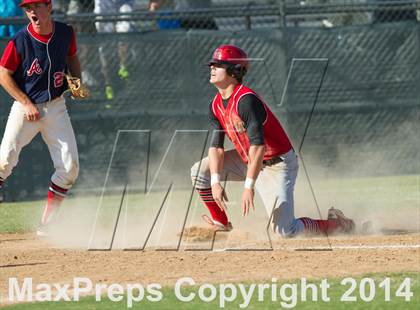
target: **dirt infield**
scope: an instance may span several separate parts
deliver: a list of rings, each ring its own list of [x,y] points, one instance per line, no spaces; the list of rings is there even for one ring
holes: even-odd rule
[[[134,251],[90,251],[74,249],[63,249],[46,240],[41,240],[32,234],[0,234],[0,272],[1,276],[0,287],[0,296],[7,296],[8,285],[7,278],[16,277],[21,280],[26,277],[31,277],[35,283],[72,283],[74,277],[88,277],[92,282],[121,283],[133,282],[145,284],[156,282],[165,285],[173,285],[177,279],[187,276],[194,278],[198,283],[208,282],[212,283],[267,280],[273,277],[280,279],[342,277],[374,272],[420,272],[420,232],[389,235],[351,236],[330,237],[331,251],[327,250],[330,246],[325,238],[305,238],[273,241],[274,250],[270,251],[168,251],[147,250],[142,252]],[[242,240],[244,236],[240,234],[236,237]],[[200,235],[206,233],[198,229]]]

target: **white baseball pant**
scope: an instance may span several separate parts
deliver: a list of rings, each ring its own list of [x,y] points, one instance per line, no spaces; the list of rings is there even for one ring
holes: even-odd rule
[[[265,166],[260,173],[255,186],[263,201],[268,216],[273,215],[273,230],[285,237],[292,237],[304,230],[304,224],[294,216],[294,188],[298,170],[298,161],[295,151],[291,150],[282,156],[283,161],[271,166]],[[236,150],[225,151],[223,169],[220,174],[221,180],[236,181],[243,181],[246,179],[247,167],[238,154]],[[211,187],[210,182],[211,179],[209,165],[209,160],[207,156],[200,162],[195,163],[191,169],[191,175],[193,183],[197,189],[205,189]]]
[[[26,119],[24,107],[21,103],[15,101],[11,109],[0,148],[0,176],[4,181],[12,172],[13,168],[17,165],[22,148],[32,141],[35,136],[40,132],[44,141],[47,145],[54,165],[55,171],[51,179],[53,183],[65,189],[70,189],[78,176],[79,168],[78,154],[76,141],[74,133],[63,97],[60,97],[50,102],[36,105],[39,110],[41,115],[41,119],[37,121],[31,122]],[[47,160],[38,160],[39,164],[44,164]]]

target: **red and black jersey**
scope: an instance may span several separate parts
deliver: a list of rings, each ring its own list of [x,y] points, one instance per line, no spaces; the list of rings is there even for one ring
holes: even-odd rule
[[[235,88],[226,107],[223,105],[223,101],[219,92],[213,100],[211,107],[214,115],[217,118],[226,134],[232,142],[244,162],[247,163],[250,144],[248,135],[244,126],[244,122],[241,118],[238,111],[238,104],[242,97],[248,95],[256,96],[262,103],[266,112],[266,118],[263,124],[263,130],[265,148],[264,161],[288,152],[292,147],[289,139],[280,123],[262,99],[252,90],[242,84],[238,84]]]

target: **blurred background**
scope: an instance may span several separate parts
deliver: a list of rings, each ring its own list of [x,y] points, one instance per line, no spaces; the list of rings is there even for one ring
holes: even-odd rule
[[[134,169],[152,179],[175,130],[200,130],[208,128],[208,106],[216,90],[209,84],[207,63],[214,49],[221,44],[234,44],[243,48],[253,60],[244,83],[259,92],[282,122],[294,144],[306,161],[311,173],[319,178],[388,176],[420,173],[419,123],[420,117],[420,0],[309,0],[305,1],[245,0],[166,0],[156,1],[78,0],[64,1],[54,0],[53,5],[55,19],[71,24],[77,32],[78,54],[82,64],[84,81],[92,90],[92,97],[84,101],[67,100],[79,147],[81,172],[72,194],[90,195],[99,193],[104,184],[114,146],[124,157],[114,178],[121,181]],[[5,201],[17,201],[44,198],[53,169],[47,148],[39,137],[22,151],[20,162],[5,185]],[[0,4],[0,50],[4,48],[11,36],[27,23],[18,5],[19,0],[3,0]],[[143,165],[132,167],[140,158],[129,139],[116,142],[118,130],[151,130],[150,140],[145,137],[142,151],[150,155],[148,168]],[[12,100],[1,88],[0,93],[0,133],[4,131]],[[190,154],[198,146],[186,143],[178,165],[189,167],[199,159]],[[304,139],[304,132],[310,118],[308,131]]]

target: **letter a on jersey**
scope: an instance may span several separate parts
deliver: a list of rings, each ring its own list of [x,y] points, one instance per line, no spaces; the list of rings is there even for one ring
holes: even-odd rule
[[[33,75],[35,73],[39,75],[42,74],[42,70],[40,66],[37,57],[32,63],[30,68],[27,72],[27,74],[29,77]]]

